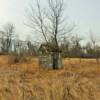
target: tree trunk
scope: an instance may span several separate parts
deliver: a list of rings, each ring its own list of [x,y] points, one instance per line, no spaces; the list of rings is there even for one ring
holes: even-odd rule
[[[53,53],[52,56],[52,66],[54,70],[57,69],[58,69],[59,65],[58,61],[59,63],[59,53]]]

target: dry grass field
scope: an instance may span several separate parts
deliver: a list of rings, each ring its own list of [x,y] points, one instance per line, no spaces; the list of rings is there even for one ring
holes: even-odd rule
[[[96,63],[96,60],[94,59],[82,59],[81,63],[79,59],[63,59],[63,69],[59,70],[51,70],[43,69],[39,68],[38,63],[38,59],[36,58],[29,57],[21,59],[18,63],[15,64],[13,60],[14,60],[14,57],[12,56],[7,56],[1,55],[0,58],[0,100],[100,100],[100,65]]]

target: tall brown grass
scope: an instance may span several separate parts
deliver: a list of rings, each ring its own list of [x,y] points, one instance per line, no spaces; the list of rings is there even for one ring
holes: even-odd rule
[[[39,69],[38,63],[38,59],[29,57],[30,58],[25,58],[25,60],[17,59],[19,60],[18,63],[16,63],[12,61],[11,64],[14,68],[16,67],[18,68],[13,70],[13,68],[11,67],[3,67],[4,65],[7,66],[8,64],[6,60],[7,58],[7,61],[9,57],[4,57],[0,58],[0,100],[100,100],[100,77],[99,79],[100,73],[100,65],[97,64],[95,60],[91,59],[82,59],[82,62],[80,63],[79,59],[69,59],[71,60],[64,59],[63,61],[64,69],[58,70],[54,70],[56,71],[51,70]],[[12,57],[10,60],[16,59]],[[3,63],[1,62],[4,61]],[[5,61],[5,65],[4,63]]]

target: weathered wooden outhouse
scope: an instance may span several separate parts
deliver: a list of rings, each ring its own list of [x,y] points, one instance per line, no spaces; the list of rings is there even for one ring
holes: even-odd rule
[[[61,52],[56,52],[49,49],[48,50],[48,45],[44,45],[46,44],[42,45],[41,45],[39,49],[39,66],[45,68],[50,69],[61,69],[63,67],[62,62]],[[57,68],[56,67],[57,65]]]

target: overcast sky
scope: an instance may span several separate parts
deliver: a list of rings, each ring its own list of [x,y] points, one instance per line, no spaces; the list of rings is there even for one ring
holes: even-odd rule
[[[66,12],[68,16],[68,20],[72,23],[72,22],[76,23],[77,27],[76,31],[74,32],[77,33],[85,37],[87,37],[87,33],[88,34],[90,30],[93,31],[93,32],[98,39],[99,39],[100,35],[100,10],[99,12],[100,8],[100,0],[66,0],[67,2],[67,10]],[[26,6],[27,8],[29,4],[33,2],[33,6],[35,0],[0,0],[0,26],[8,22],[11,22],[15,24],[16,25],[16,29],[17,33],[19,33],[22,39],[23,37],[24,39],[24,34],[26,35],[31,32],[30,31],[29,28],[28,28],[23,24],[25,20],[25,12]],[[42,0],[43,3],[46,0]]]

